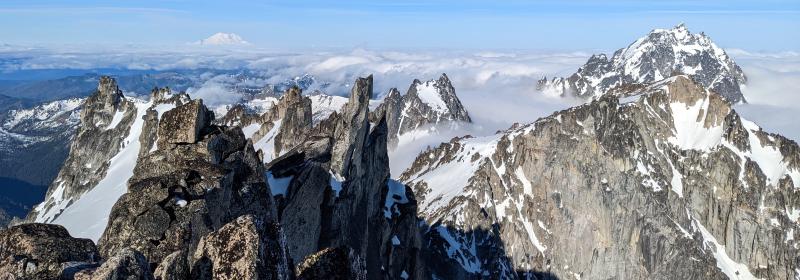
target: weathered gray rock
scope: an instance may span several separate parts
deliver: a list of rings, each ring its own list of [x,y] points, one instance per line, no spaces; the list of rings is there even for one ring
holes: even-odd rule
[[[269,164],[268,169],[274,180],[289,180],[285,193],[277,197],[282,226],[286,235],[293,237],[287,240],[288,252],[299,266],[301,261],[325,248],[352,248],[354,256],[363,261],[363,272],[367,279],[401,279],[405,276],[414,279],[426,279],[429,275],[420,259],[421,243],[413,197],[402,184],[390,184],[387,148],[387,121],[382,117],[372,129],[368,121],[368,98],[358,98],[367,96],[371,91],[370,79],[359,79],[349,100],[360,104],[347,104],[344,111],[317,125],[305,142]],[[350,150],[339,150],[340,155],[348,155],[349,162],[341,167],[348,166],[341,175],[330,171],[336,162],[335,152],[337,148]],[[350,130],[349,124],[364,124],[363,128]],[[362,136],[360,130],[366,131]]]
[[[275,136],[275,153],[279,154],[290,149],[299,144],[304,140],[308,130],[311,128],[312,120],[311,100],[301,95],[301,90],[296,87],[292,87],[282,96],[280,101],[276,106],[276,111],[281,121],[281,126],[278,132]]]
[[[270,245],[270,239],[279,234],[280,228],[276,222],[268,224],[252,216],[248,215],[240,217],[216,231],[202,238],[194,254],[191,266],[193,279],[218,279],[222,280],[229,279],[285,279],[287,275],[286,263],[281,251],[275,251],[275,247]]]
[[[202,104],[202,100],[194,100],[186,104],[177,107],[164,113],[163,119],[159,122],[158,129],[159,139],[158,141],[159,145],[176,144],[196,143],[199,139],[201,135],[201,130],[209,126],[209,125],[214,118],[212,113]]]
[[[800,180],[799,150],[797,144],[778,135],[765,133],[753,124],[740,118],[722,96],[706,90],[686,76],[679,76],[637,90],[638,100],[621,104],[617,97],[605,96],[585,105],[558,112],[531,124],[513,127],[494,136],[458,138],[420,155],[412,167],[403,173],[402,180],[412,185],[420,200],[420,213],[431,227],[425,233],[425,243],[436,249],[425,260],[432,262],[435,274],[471,277],[487,273],[513,279],[548,273],[559,278],[605,279],[614,278],[652,279],[709,279],[742,278],[789,279],[796,277],[799,256],[796,244],[798,225],[791,213],[800,207],[795,180]],[[475,171],[462,178],[443,178],[436,175],[440,168]],[[774,156],[770,161],[758,155],[766,151]]]
[[[112,210],[108,226],[98,244],[101,253],[105,256],[111,256],[125,248],[131,248],[141,251],[154,268],[176,251],[194,252],[203,237],[243,215],[252,215],[264,225],[273,225],[278,219],[264,175],[264,168],[258,155],[238,127],[231,128],[214,126],[204,122],[197,122],[203,127],[193,127],[186,131],[199,131],[193,143],[169,143],[159,144],[156,149],[138,160],[126,194],[119,199]],[[260,248],[266,248],[271,256],[283,263],[282,268],[288,262],[284,254],[272,255],[284,251],[278,229],[262,232],[263,244]],[[182,113],[208,112],[202,104],[190,102],[186,105],[190,110],[180,107],[174,109],[177,113],[164,112],[161,122],[175,123],[186,118]],[[168,139],[175,134],[169,131],[159,129],[158,139]],[[188,263],[194,262],[190,253]]]
[[[308,255],[296,268],[297,280],[326,279],[339,279],[343,280],[348,279],[359,280],[363,280],[367,279],[364,272],[363,261],[358,256],[354,256],[351,250],[343,248],[327,248],[313,254]]]
[[[243,127],[255,124],[261,127],[249,138],[255,143],[264,142],[265,154],[264,162],[268,162],[278,157],[302,142],[309,133],[312,126],[312,102],[309,98],[302,95],[301,89],[295,86],[286,90],[277,103],[266,112],[259,116],[247,111],[243,106],[234,106],[219,122],[229,125],[237,125]]]
[[[95,269],[89,269],[78,272],[75,276],[75,280],[153,280],[154,278],[150,269],[150,265],[142,254],[132,249],[124,249],[114,256],[105,261],[102,266]]]
[[[94,266],[100,258],[96,248],[91,240],[74,238],[61,226],[57,225],[31,223],[19,225],[0,231],[0,279],[52,279],[69,278],[77,269]]]
[[[180,250],[181,251],[176,251],[171,254],[166,256],[157,267],[154,273],[154,278],[161,280],[175,280],[190,279],[191,276],[187,260],[187,252]]]
[[[362,149],[365,140],[369,131],[369,122],[368,117],[369,101],[372,97],[372,77],[371,75],[366,78],[358,78],[354,83],[348,102],[345,106],[336,125],[333,137],[336,141],[332,151],[331,170],[337,174],[343,175],[349,172],[351,168],[359,169],[359,166],[351,167],[355,158],[355,164],[360,164]]]

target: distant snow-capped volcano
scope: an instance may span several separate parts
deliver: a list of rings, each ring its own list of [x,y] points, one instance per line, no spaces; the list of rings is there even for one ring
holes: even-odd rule
[[[242,37],[234,33],[216,33],[205,39],[198,41],[197,44],[204,45],[245,45],[250,43],[245,41]]]

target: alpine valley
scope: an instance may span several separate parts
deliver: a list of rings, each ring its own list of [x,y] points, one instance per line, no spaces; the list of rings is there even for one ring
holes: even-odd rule
[[[459,99],[453,73],[408,80],[409,87],[377,92],[372,74],[339,84],[307,74],[276,82],[260,72],[247,70],[197,70],[77,75],[44,82],[0,86],[0,178],[9,178],[15,191],[0,194],[0,250],[0,279],[598,279],[800,279],[800,148],[795,141],[764,129],[736,112],[737,105],[747,103],[745,70],[704,33],[694,34],[683,24],[670,29],[656,29],[609,57],[595,54],[570,77],[532,80],[539,94],[553,98],[577,98],[583,102],[528,123],[515,124],[493,134],[460,136],[423,150],[401,170],[389,170],[395,151],[419,137],[471,125],[470,108]],[[240,94],[235,102],[217,102],[190,90],[212,81]],[[247,45],[237,34],[216,34],[231,40]],[[329,94],[346,88],[346,95]],[[58,93],[36,96],[43,91]]]

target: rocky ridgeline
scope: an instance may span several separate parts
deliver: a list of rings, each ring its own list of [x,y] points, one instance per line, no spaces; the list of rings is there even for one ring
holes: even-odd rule
[[[71,145],[69,154],[57,177],[50,186],[44,201],[28,214],[26,221],[63,224],[70,232],[97,240],[101,232],[113,204],[126,190],[126,184],[132,175],[137,156],[143,156],[155,149],[157,136],[156,132],[160,116],[166,111],[190,100],[186,94],[174,94],[167,88],[157,88],[153,90],[149,101],[145,101],[124,97],[113,78],[102,76],[97,91],[82,104],[80,125]],[[70,214],[62,217],[65,212]]]
[[[455,90],[446,74],[442,74],[440,79],[423,82],[415,79],[404,96],[396,88],[392,88],[376,110],[371,118],[374,122],[385,114],[387,121],[390,145],[396,145],[400,135],[419,129],[428,129],[428,125],[455,124],[459,122],[471,122],[469,115],[456,94]]]
[[[421,154],[400,179],[411,185],[419,200],[420,213],[433,228],[425,232],[424,242],[435,250],[432,254],[475,275],[499,273],[509,279],[546,273],[565,278],[598,279],[621,278],[644,279],[794,279],[800,276],[798,246],[798,212],[800,208],[800,152],[796,143],[779,135],[765,132],[750,122],[740,118],[723,97],[705,89],[686,76],[677,76],[638,90],[639,97],[626,102],[608,95],[584,105],[559,112],[528,125],[517,126],[491,137],[461,137]],[[437,275],[453,275],[446,265],[435,265]]]
[[[56,178],[51,184],[44,201],[28,214],[27,219],[31,221],[35,220],[39,222],[52,222],[70,202],[72,198],[77,198],[95,186],[105,175],[110,160],[120,149],[131,125],[135,120],[137,109],[133,102],[125,99],[114,80],[108,77],[102,77],[100,81],[96,92],[84,101],[80,115],[80,124],[70,147],[70,153]]]
[[[273,185],[273,190],[280,188],[284,191],[277,196],[279,203],[278,209],[286,237],[289,254],[298,265],[299,276],[305,271],[311,275],[323,270],[301,261],[308,256],[315,259],[326,260],[332,255],[348,256],[349,264],[354,267],[363,267],[363,274],[368,279],[418,279],[426,277],[423,264],[419,260],[421,245],[417,228],[416,209],[410,190],[389,180],[386,121],[382,119],[373,128],[368,120],[370,99],[372,95],[372,77],[358,79],[355,83],[348,102],[340,115],[336,113],[315,127],[305,142],[269,164],[267,177],[283,186]],[[315,253],[326,248],[337,248],[323,254]]]
[[[369,78],[357,79],[345,109],[312,128],[306,128],[308,102],[297,92],[288,92],[276,107],[283,122],[304,124],[280,131],[298,143],[266,167],[263,163],[263,152],[256,151],[239,126],[214,125],[214,115],[198,100],[184,99],[178,107],[162,112],[144,113],[138,156],[132,177],[127,180],[127,191],[114,204],[105,229],[96,246],[90,240],[71,238],[60,225],[34,224],[18,225],[0,234],[0,244],[8,244],[17,240],[39,240],[19,247],[0,246],[0,261],[9,265],[2,277],[33,279],[318,279],[323,275],[340,279],[428,279],[424,265],[420,260],[422,250],[414,199],[410,189],[389,179],[386,121],[382,119],[373,128],[368,119],[373,79]],[[166,99],[158,88],[151,98],[154,102]],[[74,246],[81,246],[81,251],[75,252]],[[57,244],[78,244],[73,246],[61,246]]]
[[[538,89],[546,94],[559,96],[572,95],[584,98],[598,97],[607,93],[623,93],[628,91],[621,88],[650,83],[678,74],[688,75],[704,87],[720,94],[732,103],[745,102],[740,87],[747,79],[739,66],[704,33],[692,34],[685,25],[681,24],[671,29],[655,29],[646,36],[639,39],[627,47],[617,50],[610,59],[604,54],[594,55],[575,73],[567,78],[541,79],[538,84]]]

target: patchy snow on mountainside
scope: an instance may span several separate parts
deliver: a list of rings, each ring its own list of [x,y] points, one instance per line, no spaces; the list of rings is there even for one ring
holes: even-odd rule
[[[37,122],[35,126],[40,128],[58,126],[63,124],[56,122],[59,120],[64,119],[72,123],[77,123],[78,119],[77,110],[84,101],[82,98],[74,98],[70,99],[55,101],[47,103],[28,109],[12,110],[8,112],[9,118],[1,126],[6,129],[11,129],[27,121],[32,121]],[[66,113],[71,114],[65,117],[61,115]]]
[[[443,100],[438,89],[433,85],[437,82],[432,80],[416,85],[417,94],[422,101],[429,106],[436,112],[442,114],[447,113],[449,110],[446,103]]]
[[[338,96],[334,96],[321,94],[319,95],[314,95],[308,96],[312,102],[312,117],[314,125],[327,118],[334,112],[340,112],[348,100],[346,97]]]
[[[406,183],[412,184],[419,182],[424,182],[429,188],[425,195],[425,200],[421,201],[420,207],[421,211],[428,213],[433,213],[450,202],[455,197],[464,193],[464,189],[468,184],[469,176],[465,176],[459,174],[474,174],[479,167],[483,159],[490,156],[495,150],[501,134],[483,137],[463,139],[457,147],[454,147],[455,150],[444,153],[429,153],[430,163],[429,168],[420,170],[418,173],[411,176],[412,180]]]
[[[437,234],[449,244],[442,253],[467,270],[472,262],[462,256],[475,256],[482,270],[501,271],[508,266],[518,270],[547,265],[556,274],[620,275],[614,271],[594,266],[592,259],[638,261],[652,256],[682,256],[731,279],[757,279],[794,274],[781,270],[783,266],[794,267],[778,257],[748,258],[754,251],[796,254],[795,234],[800,206],[791,198],[800,185],[799,150],[796,143],[776,134],[767,133],[753,123],[738,116],[727,101],[682,74],[638,89],[628,98],[605,96],[587,104],[558,112],[527,125],[516,125],[491,137],[460,137],[422,153],[399,178],[415,190],[421,215],[431,224],[443,223]],[[624,248],[630,240],[613,236],[627,236],[631,231],[618,228],[620,222],[634,227],[641,247],[657,236],[659,244],[671,244],[664,248],[633,252],[609,252],[597,248]],[[489,253],[497,246],[505,246],[508,259],[491,266],[486,265],[499,257]],[[476,227],[491,227],[498,236],[494,244],[483,233],[469,233]],[[676,259],[657,264],[662,268],[676,266],[671,271],[688,264]],[[706,214],[715,209],[730,209],[726,215]],[[589,250],[600,254],[585,258],[579,253]],[[475,254],[461,248],[478,247]]]

